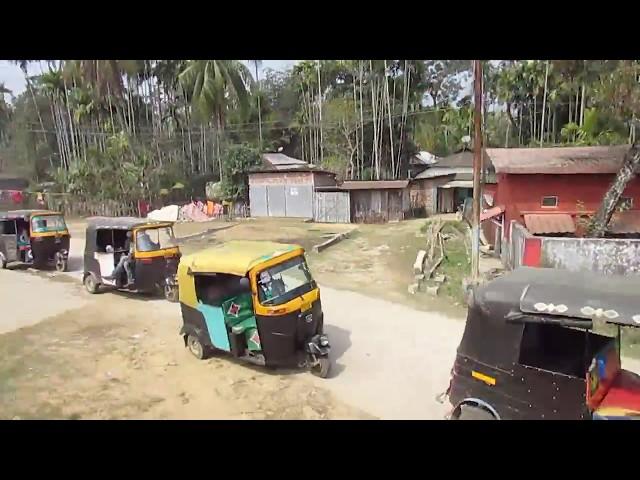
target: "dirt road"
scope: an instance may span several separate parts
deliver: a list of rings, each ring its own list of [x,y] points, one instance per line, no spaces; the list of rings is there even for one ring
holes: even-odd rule
[[[179,307],[164,300],[110,293],[92,296],[83,290],[81,283],[65,276],[47,278],[35,273],[1,270],[0,287],[3,299],[3,319],[20,316],[21,321],[13,324],[22,328],[0,335],[0,418],[167,419],[349,419],[373,418],[369,414],[340,400],[321,384],[314,385],[311,374],[296,372],[272,372],[235,363],[231,359],[216,357],[200,362],[189,354],[178,334],[180,315]],[[11,302],[24,287],[24,281],[31,285],[27,296],[19,303]],[[48,313],[39,302],[44,297],[53,308]]]
[[[8,356],[0,380],[6,382],[3,393],[10,392],[8,405],[33,405],[25,411],[10,408],[5,415],[31,416],[43,413],[59,417],[102,418],[366,418],[370,416],[392,419],[414,418],[441,419],[446,409],[435,401],[435,396],[445,388],[463,323],[435,313],[420,312],[407,307],[349,292],[321,286],[326,328],[333,347],[334,370],[331,379],[322,380],[305,373],[282,372],[275,374],[233,363],[228,359],[214,358],[203,364],[190,357],[177,334],[180,324],[179,306],[163,301],[113,293],[91,296],[80,285],[83,239],[75,235],[68,275],[56,275],[18,271],[0,271],[0,290],[8,299],[20,294],[25,281],[30,285],[22,303],[11,303],[5,319],[19,313],[19,321],[5,322],[4,332],[43,321],[40,325],[0,337],[0,348]],[[45,401],[45,406],[28,401],[25,395]],[[51,389],[58,395],[45,395]]]

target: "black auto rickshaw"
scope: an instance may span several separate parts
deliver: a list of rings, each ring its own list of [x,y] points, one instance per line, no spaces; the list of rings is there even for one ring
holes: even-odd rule
[[[179,294],[184,325],[180,333],[192,354],[201,360],[214,351],[230,352],[233,356],[255,364],[271,367],[309,367],[312,373],[323,378],[328,375],[330,367],[328,338],[323,332],[323,315],[319,289],[306,264],[303,247],[270,242],[246,241],[232,241],[183,257],[178,268]]]
[[[63,215],[58,212],[46,210],[14,210],[0,213],[0,267],[5,268],[10,262],[18,262],[43,268],[52,263],[55,265],[56,270],[62,272],[67,270],[70,240],[70,236]]]
[[[87,221],[83,282],[89,293],[97,293],[101,285],[113,286],[118,289],[125,289],[131,291],[150,293],[161,291],[168,301],[178,302],[178,288],[176,280],[177,267],[180,257],[180,250],[173,235],[173,222],[157,222],[139,218],[127,217],[91,217]],[[127,272],[114,273],[122,255],[128,255],[132,249],[130,265],[133,276],[133,284],[127,285]],[[132,248],[127,248],[128,243]]]
[[[518,269],[476,289],[470,297],[467,321],[452,372],[452,378],[447,393],[452,406],[451,419],[640,419],[640,376],[622,369],[620,353],[620,326],[640,327],[640,277],[604,276],[593,273],[527,267]],[[617,331],[615,337],[593,332],[594,327]]]

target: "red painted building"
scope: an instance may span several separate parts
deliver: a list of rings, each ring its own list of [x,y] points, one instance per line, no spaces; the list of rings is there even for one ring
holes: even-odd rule
[[[485,233],[492,243],[496,235],[508,239],[511,221],[516,221],[526,226],[530,233],[537,235],[580,236],[582,224],[579,220],[595,213],[621,165],[628,146],[599,146],[595,147],[564,147],[542,148],[487,149],[486,153],[495,167],[497,183],[491,204],[484,207],[493,206],[491,224],[485,221]],[[612,233],[627,234],[640,232],[640,177],[630,181],[621,199],[628,210],[615,216],[610,225]],[[500,234],[497,225],[503,226],[504,234]]]

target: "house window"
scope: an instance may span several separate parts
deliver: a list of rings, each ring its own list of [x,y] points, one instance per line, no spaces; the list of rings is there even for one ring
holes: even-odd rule
[[[631,209],[633,206],[633,198],[627,197],[620,197],[618,201],[616,206],[616,210],[621,211],[625,211]]]
[[[544,207],[557,207],[558,205],[558,197],[556,196],[546,196],[542,198],[541,206]]]

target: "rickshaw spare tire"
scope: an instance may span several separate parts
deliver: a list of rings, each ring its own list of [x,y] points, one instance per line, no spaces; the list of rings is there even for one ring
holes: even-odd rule
[[[54,257],[55,263],[55,267],[56,271],[61,272],[66,272],[68,267],[68,259],[60,252],[56,252],[55,256]]]
[[[311,367],[311,373],[316,376],[322,378],[327,378],[331,368],[331,364],[330,360],[328,356],[318,357],[318,363],[317,363]]]
[[[470,405],[462,405],[460,408],[460,413],[456,419],[457,420],[496,420],[492,413],[483,408]]]
[[[187,337],[187,347],[192,354],[198,359],[201,360],[205,358],[205,349],[196,334],[189,334]]]
[[[179,294],[178,287],[174,285],[165,285],[164,288],[164,293],[165,299],[172,303],[174,303],[178,302],[179,296]]]
[[[96,294],[98,292],[99,288],[99,284],[96,279],[94,275],[91,273],[87,273],[83,279],[83,283],[87,291],[92,294]]]

